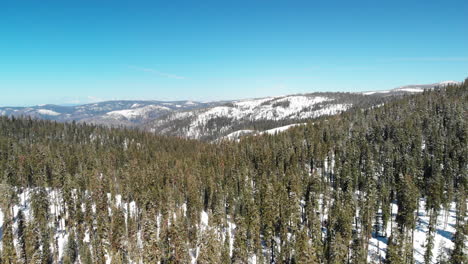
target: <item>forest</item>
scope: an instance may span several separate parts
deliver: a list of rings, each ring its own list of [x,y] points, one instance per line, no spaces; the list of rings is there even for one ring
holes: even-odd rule
[[[0,263],[11,264],[86,263],[326,263],[385,263],[390,264],[435,263],[468,264],[467,249],[468,224],[467,209],[468,171],[468,79],[461,84],[425,91],[420,94],[408,95],[375,107],[358,108],[336,115],[318,119],[274,135],[245,136],[239,142],[223,141],[212,143],[154,134],[134,129],[8,117],[0,117],[0,205],[2,217]],[[445,249],[437,240],[438,225],[448,225],[454,230]],[[415,252],[422,214],[427,220],[422,250]],[[376,255],[369,254],[375,248]]]

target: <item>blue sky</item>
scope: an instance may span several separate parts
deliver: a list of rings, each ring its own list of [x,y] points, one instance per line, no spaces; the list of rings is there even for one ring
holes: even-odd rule
[[[169,100],[180,99],[205,100],[231,99],[321,91],[357,91],[387,89],[407,84],[428,83],[446,80],[462,80],[468,76],[468,1],[293,1],[172,1],[86,1],[27,1],[5,0],[0,2],[0,105],[70,104],[115,99],[146,99]]]

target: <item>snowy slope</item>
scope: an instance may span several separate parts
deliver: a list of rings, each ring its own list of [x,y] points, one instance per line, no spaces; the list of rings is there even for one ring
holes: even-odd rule
[[[46,188],[49,206],[48,210],[49,216],[49,226],[52,237],[50,247],[52,255],[57,255],[58,259],[53,263],[61,263],[65,254],[71,227],[69,225],[69,215],[63,199],[63,193],[57,189]],[[22,211],[26,223],[30,222],[34,219],[31,198],[35,189],[27,189],[17,194],[18,200],[13,206],[13,242],[16,249],[19,253],[18,224],[18,213]],[[139,213],[139,209],[134,201],[128,202],[123,201],[122,196],[117,194],[113,197],[109,192],[107,195],[109,207],[108,208],[108,213],[110,217],[114,212],[113,210],[122,210],[125,221],[125,225],[128,225],[130,219],[135,220]],[[229,233],[229,242],[231,255],[232,255],[236,225],[232,223],[228,215],[227,228],[223,229],[212,227],[210,225],[208,212],[202,211],[200,214],[200,221],[198,227],[200,236],[209,229],[215,231],[220,238],[224,240],[228,238],[227,233]],[[180,216],[186,217],[187,204],[181,204],[179,211],[173,212],[173,220]],[[2,249],[4,213],[0,207],[0,254]],[[197,263],[200,248],[198,246],[189,250],[192,259],[191,263]],[[92,247],[90,240],[90,230],[85,230],[85,234],[82,242],[84,246]],[[112,256],[105,254],[106,263],[112,263]],[[141,242],[137,245],[142,249],[141,237],[142,229],[138,229],[138,235]],[[139,262],[132,260],[129,255],[129,264],[135,264]],[[96,214],[96,204],[92,203],[93,213]],[[86,209],[85,204],[81,204],[81,211],[85,212]],[[161,224],[158,220],[158,231]],[[159,218],[161,217],[161,213],[159,213]],[[76,263],[82,263],[80,260]]]
[[[106,113],[106,116],[109,116],[113,118],[122,118],[131,119],[142,118],[146,116],[153,111],[169,112],[171,109],[167,107],[163,106],[153,105],[143,106],[145,107],[134,108],[133,105],[131,109],[129,109],[113,111]]]
[[[293,127],[300,126],[300,125],[304,125],[307,123],[299,123],[297,124],[292,124],[262,131],[252,130],[247,130],[249,129],[235,131],[226,135],[226,136],[221,137],[218,141],[227,140],[236,140],[238,141],[242,136],[251,135],[255,135],[268,134],[273,135],[284,132]]]
[[[192,101],[159,101],[126,100],[122,101],[109,101],[97,103],[73,106],[42,105],[27,107],[0,107],[0,115],[9,116],[29,116],[35,118],[52,120],[62,122],[67,122],[74,121],[105,125],[128,126],[136,126],[154,119],[171,112],[191,110],[213,106],[222,103],[203,103]]]
[[[326,115],[334,115],[347,110],[354,105],[351,99],[342,94],[327,93],[323,94],[296,95],[235,101],[222,105],[204,109],[199,109],[191,111],[173,113],[148,123],[146,128],[153,132],[199,139],[204,139],[208,138],[215,139],[226,136],[229,138],[237,138],[238,134],[241,134],[249,130],[262,131],[268,129],[250,129],[249,125],[254,126],[259,123],[271,123],[269,126],[273,128],[278,127],[285,123],[295,123],[294,120],[304,120],[311,119]]]
[[[459,82],[450,80],[448,81],[444,81],[436,83],[429,84],[425,84],[407,85],[395,88],[391,90],[386,90],[370,91],[364,92],[361,94],[368,95],[382,95],[387,94],[416,93],[420,93],[427,89],[432,89],[436,87],[445,87],[449,85],[456,85],[461,83]]]
[[[57,116],[61,114],[52,110],[46,109],[38,109],[37,112],[42,115]]]
[[[456,213],[456,206],[453,202],[449,210],[443,210],[438,214],[434,238],[434,247],[432,253],[432,263],[437,263],[436,261],[442,253],[446,257],[455,244],[451,241],[455,233]],[[416,264],[424,264],[424,256],[426,249],[426,240],[428,232],[429,221],[429,217],[425,209],[425,200],[420,198],[419,205],[419,213],[417,216],[416,228],[414,233],[413,254]],[[378,236],[374,233],[369,243],[368,261],[371,263],[379,263],[379,259],[384,260],[386,255],[386,251],[389,238],[392,232],[390,224],[388,224],[386,232],[386,236]],[[395,219],[398,208],[397,204],[392,204],[393,210],[392,208],[393,214],[392,215],[394,224],[395,226]]]
[[[293,127],[300,126],[300,125],[304,125],[307,123],[302,123],[300,124],[293,124],[280,127],[279,127],[272,129],[267,130],[262,133],[264,133],[272,135],[283,132]]]
[[[64,256],[66,245],[71,227],[66,225],[69,223],[67,219],[68,214],[64,205],[63,195],[60,190],[47,188],[49,206],[50,222],[49,226],[52,230],[53,240],[57,243],[51,243],[50,247],[53,253],[57,253],[59,260]],[[456,211],[455,205],[453,202],[448,210],[442,210],[438,215],[434,240],[434,247],[432,253],[432,263],[436,263],[441,254],[448,255],[453,246],[452,239],[455,233]],[[413,245],[415,263],[420,264],[424,263],[425,246],[428,227],[429,218],[425,209],[425,199],[420,199],[415,232],[415,237]],[[20,210],[24,215],[26,223],[32,221],[33,215],[31,196],[34,189],[27,189],[18,193],[16,202],[13,206],[13,212],[14,216],[13,229],[14,245],[18,250],[18,235],[17,231],[18,227],[17,216]],[[211,227],[210,216],[206,211],[201,211],[198,227],[201,235],[208,230],[213,230],[221,240],[226,240],[229,233],[229,244],[231,256],[233,251],[234,242],[236,234],[236,226],[228,214],[227,225],[225,228]],[[382,263],[385,259],[388,239],[392,231],[392,225],[388,223],[386,234],[381,231],[378,237],[374,232],[369,242],[368,263]],[[123,200],[121,195],[115,195],[107,194],[108,201],[109,205],[108,210],[109,215],[113,215],[113,210],[121,210],[124,216],[126,226],[130,218],[137,217],[139,209],[134,201],[129,202]],[[326,220],[328,217],[328,211],[322,209],[323,201],[323,196],[320,196],[318,203],[319,207],[317,211],[323,224],[322,229],[326,234]],[[186,217],[186,212],[187,208],[186,204],[182,204],[179,211],[173,213],[173,219],[180,217]],[[4,213],[0,208],[0,248],[2,248]],[[200,248],[199,246],[190,249],[190,254],[192,259],[191,263],[196,263]],[[395,219],[398,208],[396,204],[392,204],[393,227],[396,228]],[[83,240],[84,245],[91,246],[88,229]],[[324,171],[333,171],[333,161],[330,167],[324,167]],[[256,259],[254,254],[250,259],[249,263],[255,263]],[[81,209],[84,213],[86,207],[82,203]],[[106,256],[108,262],[111,262],[111,256]],[[268,254],[268,248],[264,248],[264,252]],[[138,230],[140,237],[142,231]],[[91,208],[96,208],[94,203]],[[130,263],[137,263],[131,260]],[[158,229],[160,224],[158,219]]]
[[[166,101],[132,100],[110,101],[74,106],[42,105],[27,107],[0,107],[0,115],[13,116],[29,116],[35,118],[53,120],[61,122],[83,122],[109,126],[121,126],[136,127],[162,134],[198,139],[215,140],[234,132],[244,130],[251,130],[262,131],[323,116],[334,115],[354,107],[369,107],[403,94],[419,93],[425,90],[459,83],[455,81],[445,81],[440,83],[402,86],[391,90],[381,91],[371,91],[360,93],[318,93],[271,97],[232,101],[221,101],[204,103],[193,101]]]

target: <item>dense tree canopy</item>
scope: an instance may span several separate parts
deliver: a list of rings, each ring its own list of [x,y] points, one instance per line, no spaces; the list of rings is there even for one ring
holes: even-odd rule
[[[468,96],[468,81],[458,86],[450,86],[410,96],[374,108],[358,109],[315,121],[280,134],[244,137],[240,142],[225,141],[213,144],[179,138],[159,136],[131,129],[114,129],[91,125],[34,120],[26,118],[0,118],[0,173],[2,190],[2,212],[9,212],[22,190],[31,190],[33,222],[21,222],[20,244],[16,251],[11,248],[11,221],[22,216],[5,213],[2,259],[3,263],[53,263],[58,258],[51,233],[63,224],[70,235],[62,261],[73,264],[79,258],[82,263],[103,263],[104,256],[112,256],[113,264],[141,260],[145,263],[185,263],[198,254],[198,263],[228,262],[244,263],[255,255],[257,263],[361,263],[366,262],[370,236],[385,233],[389,224],[393,227],[387,254],[387,263],[413,263],[412,241],[419,198],[425,198],[427,210],[435,214],[455,201],[457,205],[457,220],[454,249],[448,257],[451,263],[464,263],[467,230],[466,209],[468,138],[467,122]],[[51,219],[48,197],[53,190],[60,190],[59,207],[66,219]],[[201,228],[201,211],[209,214],[209,227]],[[129,207],[134,204],[137,212],[129,215]],[[392,212],[392,202],[398,206],[398,212]],[[397,214],[393,223],[391,213]]]

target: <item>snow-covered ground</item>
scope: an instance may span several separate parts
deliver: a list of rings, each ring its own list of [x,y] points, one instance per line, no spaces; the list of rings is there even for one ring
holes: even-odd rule
[[[268,134],[273,135],[284,132],[290,128],[302,125],[306,125],[306,123],[298,123],[296,124],[292,124],[271,129],[263,131],[251,130],[245,129],[247,130],[241,130],[235,131],[215,141],[216,142],[227,140],[239,141],[242,136],[249,135],[257,135]]]
[[[50,247],[57,250],[59,260],[64,256],[66,244],[68,242],[69,230],[66,225],[66,217],[63,198],[61,192],[53,189],[47,188],[47,191],[49,203],[49,214],[50,218],[49,226],[53,232],[53,239]],[[18,220],[17,215],[21,210],[27,223],[33,219],[31,197],[33,190],[31,189],[27,189],[18,194],[18,202],[13,207],[14,220],[13,227],[14,246],[18,249]],[[121,210],[123,211],[127,222],[127,216],[135,216],[136,212],[136,207],[135,202],[123,203],[120,195],[116,195],[113,200],[114,205]],[[3,231],[4,213],[0,207],[0,249],[2,245]],[[89,242],[89,234],[88,231],[84,238],[84,242]],[[112,202],[111,196],[109,193],[108,196],[109,202]],[[110,256],[106,256],[108,264],[110,262]],[[83,203],[81,209],[84,213],[85,207]],[[109,214],[113,214],[111,209],[109,206]],[[95,210],[95,203],[92,208]],[[53,219],[60,219],[57,222]],[[53,247],[55,243],[57,247]]]
[[[52,110],[46,109],[38,109],[37,112],[42,115],[55,116],[57,116],[61,114]]]
[[[257,132],[256,130],[237,130],[239,131],[235,131],[221,138],[220,140],[237,140],[241,137],[245,135],[254,134],[258,133]]]
[[[171,109],[167,107],[155,105],[150,105],[142,107],[137,107],[140,105],[134,104],[131,109],[119,110],[109,112],[105,115],[110,117],[119,119],[120,118],[132,119],[141,118],[146,116],[150,113],[154,111],[168,112],[172,110]]]
[[[53,232],[53,239],[50,246],[53,254],[57,253],[59,261],[64,256],[70,229],[66,225],[66,220],[68,216],[65,212],[63,197],[60,191],[54,189],[46,188],[49,204],[49,227]],[[18,226],[17,215],[21,210],[27,223],[33,220],[31,197],[34,189],[27,189],[19,193],[17,202],[13,207],[14,220],[13,225],[13,240],[14,246],[18,249]],[[112,208],[117,208],[123,211],[126,225],[128,217],[136,217],[138,209],[134,201],[128,202],[124,202],[121,195],[112,196],[109,192],[107,196],[109,204],[108,211],[109,215],[113,214]],[[226,230],[215,229],[223,239],[227,239],[226,233],[229,232],[229,242],[231,255],[232,255],[236,225],[228,220]],[[198,226],[201,233],[211,228],[209,224],[209,214],[203,210],[200,214],[200,222]],[[2,248],[4,213],[0,208],[0,253]],[[191,263],[197,263],[197,259],[199,254],[200,248],[198,247],[190,250],[192,259]],[[181,210],[179,216],[185,217],[187,208],[185,203],[180,206]],[[89,230],[86,230],[83,241],[85,243],[90,243],[90,237]],[[159,225],[160,225],[161,213],[157,218],[157,231],[158,237],[160,232]],[[112,256],[105,253],[106,263],[112,263]],[[142,248],[141,234],[141,230],[138,231],[139,245]],[[96,214],[96,205],[92,203],[92,211]],[[81,209],[84,213],[85,209],[85,204],[81,204]],[[129,259],[129,263],[136,264],[137,262]],[[176,219],[178,214],[174,213],[174,219]]]
[[[300,126],[300,125],[304,125],[307,123],[301,123],[299,124],[293,124],[284,126],[271,129],[267,130],[262,133],[264,133],[272,135],[280,133],[285,131],[293,127]]]
[[[385,94],[395,92],[416,93],[420,93],[427,89],[432,89],[436,87],[445,87],[449,85],[455,85],[460,84],[460,82],[449,80],[431,84],[421,84],[411,85],[401,86],[391,90],[382,90],[372,91],[362,92],[362,94],[366,95],[381,94]]]
[[[448,210],[441,210],[438,216],[435,230],[432,263],[436,263],[436,259],[442,254],[448,255],[454,245],[452,241],[455,232],[456,212],[455,203],[452,203]],[[50,228],[55,231],[53,236],[56,243],[59,258],[63,257],[66,244],[68,240],[68,229],[65,223],[66,217],[64,217],[63,199],[61,193],[56,190],[48,189],[50,219],[61,219],[57,222],[53,222],[49,223]],[[420,199],[413,244],[415,263],[420,264],[424,263],[424,255],[426,248],[426,240],[428,232],[429,218],[425,210],[425,199]],[[379,257],[382,262],[385,259],[388,240],[392,231],[390,222],[388,224],[386,232],[381,232],[378,237],[375,233],[369,241],[368,263],[379,263]],[[13,210],[14,215],[17,216],[19,211],[22,211],[27,222],[32,221],[31,196],[31,191],[30,189],[18,194],[18,202],[14,205]],[[108,200],[116,207],[123,211],[127,224],[127,217],[133,217],[137,215],[137,207],[135,202],[125,203],[120,195],[112,196],[108,193]],[[229,234],[229,244],[231,256],[233,251],[236,229],[236,225],[228,215],[227,225],[224,230],[216,229],[215,230],[223,240],[227,239],[227,234]],[[209,214],[203,210],[200,214],[199,230],[202,233],[214,227],[210,227]],[[322,224],[326,219],[329,213],[323,210],[323,196],[320,195],[318,212],[320,212]],[[190,250],[192,259],[192,263],[196,263],[200,250],[198,246]],[[16,219],[13,224],[14,238],[14,246],[18,246],[17,232],[18,224]],[[397,205],[392,203],[393,223],[393,227],[396,227],[395,219],[397,210]],[[4,218],[4,214],[0,208],[0,226],[3,226]],[[256,263],[257,257],[253,255],[249,257],[249,263]],[[185,216],[186,208],[185,204],[180,207],[182,212],[179,215]],[[3,228],[0,228],[0,248],[2,245]],[[83,242],[89,242],[89,234],[87,231]],[[323,168],[327,171],[332,170],[333,162],[331,162],[330,168]],[[324,235],[326,235],[326,229],[322,228]],[[112,214],[112,209],[109,207],[109,214]],[[110,256],[107,256],[107,262],[110,262]],[[268,248],[263,251],[268,254]],[[158,227],[159,225],[160,217],[159,215],[158,220]],[[84,205],[82,205],[82,210],[84,210]],[[175,213],[173,217],[177,217]]]
[[[448,253],[454,246],[452,239],[455,233],[456,212],[455,203],[452,203],[450,210],[441,210],[438,215],[434,237],[434,247],[432,253],[432,263],[435,263],[440,254],[448,255]],[[425,209],[425,200],[420,198],[419,207],[419,213],[417,216],[416,226],[414,234],[414,240],[413,247],[414,257],[416,264],[420,264],[424,263],[424,256],[426,249],[426,240],[428,232],[429,221],[429,217]],[[376,236],[374,233],[369,243],[368,261],[371,263],[379,263],[379,255],[381,260],[385,259],[388,240],[391,234],[391,226],[388,222],[386,233],[387,236]],[[395,219],[398,208],[396,204],[392,204],[393,220],[394,227],[396,226]]]
[[[159,130],[158,127],[165,127],[171,124],[185,122],[183,127],[179,135],[191,138],[199,138],[212,132],[223,134],[224,131],[229,131],[237,124],[248,122],[271,120],[272,121],[306,119],[314,118],[325,115],[333,115],[347,110],[353,105],[346,103],[337,103],[335,98],[318,95],[291,95],[293,96],[271,97],[236,101],[222,105],[204,109],[200,109],[191,111],[174,113],[164,119],[155,121],[149,130],[154,132],[159,131],[165,133],[165,129]],[[238,137],[236,131],[228,135],[228,138]],[[238,133],[244,133],[239,131]]]

